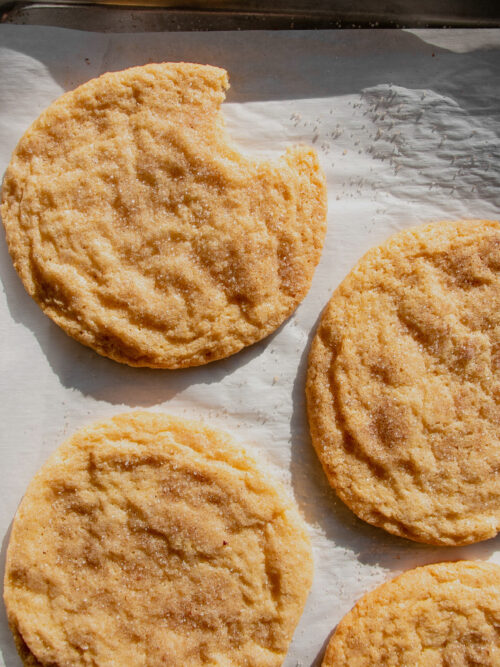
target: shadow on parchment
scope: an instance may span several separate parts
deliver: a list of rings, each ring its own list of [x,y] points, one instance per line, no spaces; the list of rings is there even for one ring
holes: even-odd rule
[[[241,102],[312,98],[360,93],[364,89],[387,83],[412,89],[430,89],[439,94],[455,96],[460,105],[473,113],[485,114],[479,103],[478,89],[485,81],[496,82],[500,75],[500,61],[498,49],[477,50],[466,53],[456,53],[428,43],[409,32],[397,30],[264,31],[236,32],[99,34],[45,27],[39,27],[35,33],[14,25],[12,30],[2,32],[2,47],[25,54],[44,64],[58,84],[67,90],[110,69],[118,69],[158,61],[178,61],[208,63],[226,68],[230,74],[231,88],[226,101]]]

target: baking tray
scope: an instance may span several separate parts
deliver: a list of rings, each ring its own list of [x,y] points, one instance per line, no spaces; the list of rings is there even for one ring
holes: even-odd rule
[[[103,0],[96,2],[69,0],[53,0],[49,2],[37,0],[0,0],[0,21],[4,23],[53,26],[103,32],[195,31],[208,30],[302,29],[431,27],[440,28],[464,27],[487,28],[500,26],[500,3],[496,0],[481,0],[474,2],[467,0],[421,0],[417,3],[412,0],[394,0],[382,3],[378,0],[279,0],[271,3],[265,0],[234,1],[178,0]]]
[[[5,556],[10,523],[29,480],[57,445],[82,425],[132,408],[152,409],[206,421],[263,454],[282,475],[307,520],[313,544],[316,574],[311,594],[284,667],[319,667],[329,633],[359,597],[386,579],[417,565],[458,558],[487,559],[500,563],[500,538],[461,548],[433,548],[398,539],[359,521],[334,497],[308,440],[303,391],[308,348],[320,313],[334,289],[364,252],[400,228],[442,218],[498,217],[500,170],[500,38],[496,30],[383,31],[379,30],[296,31],[300,28],[374,28],[404,26],[492,27],[500,25],[497,3],[420,3],[418,17],[402,10],[411,3],[386,3],[384,13],[370,13],[379,3],[274,3],[272,11],[257,2],[188,5],[150,6],[80,3],[1,2],[3,24],[0,39],[0,108],[12,122],[0,124],[5,146],[0,174],[4,171],[10,151],[31,121],[59,94],[104,71],[157,60],[183,59],[220,65],[229,69],[232,85],[224,111],[231,136],[244,148],[279,154],[291,143],[313,143],[319,152],[329,183],[329,234],[312,289],[293,317],[273,336],[231,358],[203,368],[167,373],[127,368],[100,357],[67,337],[29,299],[12,267],[4,242],[0,243],[0,271],[5,293],[0,299],[0,332],[4,346],[0,356],[0,423],[0,509],[1,529],[0,572]],[[0,604],[0,666],[19,667],[3,608]],[[251,29],[296,28],[291,31],[239,33]],[[177,31],[228,31],[184,34]]]

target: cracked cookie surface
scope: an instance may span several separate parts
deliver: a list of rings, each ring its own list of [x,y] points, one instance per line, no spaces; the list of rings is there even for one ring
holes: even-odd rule
[[[31,482],[14,521],[7,556],[4,594],[8,617],[21,656],[26,667],[51,665],[150,666],[248,665],[271,667],[281,665],[304,605],[312,580],[312,561],[309,541],[298,513],[279,486],[271,485],[252,459],[235,447],[229,437],[198,424],[153,413],[122,414],[111,420],[82,429],[56,451]]]
[[[313,443],[329,480],[341,499],[361,518],[392,533],[418,541],[445,545],[466,544],[495,536],[500,526],[500,226],[499,222],[471,221],[435,223],[403,231],[367,253],[339,286],[325,310],[310,351],[307,384],[308,413]]]
[[[342,620],[329,644],[321,667],[366,667],[382,665],[389,667],[413,666],[418,667],[464,667],[468,665],[480,665],[484,667],[494,667],[500,664],[500,567],[492,563],[463,561],[424,566],[411,570],[364,596]]]
[[[245,158],[228,141],[219,109],[228,86],[227,72],[219,68],[183,63],[164,63],[105,74],[60,97],[32,125],[18,144],[4,178],[2,212],[10,254],[26,289],[46,313],[71,336],[106,356],[129,365],[168,368],[195,366],[230,355],[270,334],[290,315],[307,293],[321,252],[326,226],[326,183],[315,152],[306,146],[290,148],[279,160],[263,162]]]

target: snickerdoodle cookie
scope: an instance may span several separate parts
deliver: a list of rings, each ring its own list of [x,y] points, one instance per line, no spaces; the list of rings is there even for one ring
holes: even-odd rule
[[[290,148],[279,160],[261,162],[242,156],[229,142],[219,110],[229,84],[226,72],[216,67],[167,62],[105,74],[60,97],[33,123],[16,148],[4,179],[1,211],[12,259],[28,293],[65,332],[104,355],[129,365],[165,368],[197,366],[232,354],[272,333],[293,311],[308,291],[321,252],[326,226],[326,183],[315,152],[306,146]]]
[[[330,482],[339,496],[359,517],[394,534],[424,542],[447,545],[465,544],[493,537],[500,529],[500,222],[472,221],[442,222],[405,230],[367,253],[337,289],[323,315],[310,353],[307,386],[308,410],[313,443]]]
[[[497,667],[500,663],[500,567],[492,563],[461,561],[424,566],[411,570],[364,596],[342,620],[328,646],[322,667],[407,667],[463,667],[470,665]]]
[[[33,479],[16,515],[8,549],[5,580],[5,600],[9,621],[25,665],[173,666],[228,665],[281,666],[311,585],[312,563],[309,541],[297,511],[280,488],[270,483],[250,457],[235,447],[228,437],[198,424],[155,413],[128,413],[80,430],[54,453]]]

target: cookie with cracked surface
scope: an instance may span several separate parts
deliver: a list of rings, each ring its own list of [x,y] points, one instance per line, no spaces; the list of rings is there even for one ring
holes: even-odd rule
[[[28,292],[48,315],[71,336],[105,356],[133,366],[175,368],[200,365],[230,355],[272,333],[290,315],[307,293],[320,256],[326,228],[326,185],[315,151],[305,146],[289,148],[284,156],[274,161],[261,162],[243,157],[228,141],[219,109],[229,83],[225,69],[179,62],[143,66],[105,74],[58,98],[30,127],[15,150],[4,179],[1,211],[12,261]]]
[[[475,542],[495,536],[500,528],[500,260],[500,222],[473,220],[435,223],[405,230],[367,253],[336,290],[323,315],[310,352],[306,393],[312,440],[330,483],[338,495],[359,517],[394,534],[430,544],[455,545]]]
[[[500,664],[500,567],[492,563],[460,561],[435,564],[410,570],[363,597],[343,619],[329,643],[323,662],[321,667],[366,667],[383,665],[389,667],[411,666],[420,667],[459,667],[467,665],[480,665],[484,667],[494,667]]]
[[[100,665],[152,666],[247,665],[270,667],[281,665],[311,585],[312,567],[310,544],[298,512],[280,487],[270,483],[252,458],[234,446],[229,437],[198,424],[155,413],[128,413],[80,430],[54,453],[30,483],[13,524],[7,555],[4,594],[9,622],[25,665]]]

